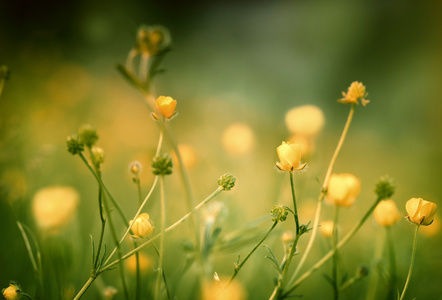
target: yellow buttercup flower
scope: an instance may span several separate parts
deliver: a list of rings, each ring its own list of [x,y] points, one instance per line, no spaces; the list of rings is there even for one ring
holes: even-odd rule
[[[301,145],[295,143],[287,142],[283,142],[277,149],[277,154],[279,158],[280,162],[277,162],[276,165],[281,171],[285,171],[302,170],[306,165],[307,163],[301,164]]]
[[[423,225],[427,226],[431,224],[434,219],[434,215],[437,208],[436,204],[432,202],[424,200],[421,198],[412,198],[406,202],[406,210],[408,214],[407,217],[409,221],[419,225]]]
[[[171,97],[167,96],[159,96],[155,101],[158,108],[164,118],[169,119],[175,115],[176,113],[175,109],[178,102]],[[158,117],[154,112],[153,115],[157,120],[159,118]]]
[[[349,207],[353,204],[356,198],[360,192],[361,186],[360,182],[358,178],[352,174],[348,173],[344,173],[342,174],[332,174],[329,180],[327,192],[327,202],[338,206]]]
[[[330,220],[326,221],[321,222],[319,229],[322,235],[326,237],[331,237],[333,234],[333,230],[334,222]]]
[[[401,216],[395,203],[393,200],[383,200],[378,204],[373,212],[373,215],[375,220],[379,225],[388,227],[393,225],[401,219]]]
[[[234,300],[246,300],[246,293],[242,285],[238,281],[234,280],[227,284],[228,281],[221,279],[221,280],[208,283],[204,284],[202,292],[202,300],[227,300],[225,299]]]
[[[153,262],[152,258],[141,252],[138,253],[138,254],[140,273],[143,274],[150,272],[148,271],[153,271],[154,262]],[[127,259],[125,261],[125,265],[127,269],[132,275],[136,275],[136,255],[132,255]]]
[[[143,238],[153,233],[154,229],[150,221],[150,216],[146,213],[142,213],[137,217],[135,221],[131,220],[130,220],[129,224],[133,233],[132,237],[137,238]]]
[[[255,142],[255,135],[251,127],[244,123],[234,123],[229,126],[223,131],[222,136],[222,144],[227,151],[232,154],[237,155],[241,155],[249,153],[253,149]]]
[[[363,106],[367,106],[365,105],[371,101],[365,99],[365,98],[368,94],[366,92],[366,87],[360,82],[354,81],[354,83],[353,81],[348,89],[347,93],[343,92],[342,91],[342,95],[345,97],[340,99],[337,101],[341,103],[352,104],[358,104],[358,99],[360,99]]]
[[[3,296],[6,300],[17,300],[21,298],[22,294],[22,292],[19,286],[13,283],[10,283],[10,285],[2,290]]]
[[[285,117],[285,121],[287,128],[292,134],[301,135],[307,137],[313,137],[317,136],[323,127],[325,121],[323,113],[321,109],[316,106],[310,105],[303,105],[292,109],[287,112]]]
[[[38,191],[33,198],[32,205],[32,211],[37,224],[40,229],[53,233],[57,233],[59,229],[68,224],[75,214],[79,201],[79,196],[76,190],[71,187],[61,186],[53,186],[44,188]]]

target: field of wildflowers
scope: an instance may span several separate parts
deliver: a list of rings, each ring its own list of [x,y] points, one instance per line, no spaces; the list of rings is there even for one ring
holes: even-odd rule
[[[105,17],[92,14],[81,21],[87,50],[66,50],[61,45],[40,43],[37,39],[52,40],[53,36],[22,40],[0,34],[0,40],[21,45],[22,51],[0,50],[1,157],[0,224],[3,241],[0,246],[0,288],[4,299],[238,299],[441,299],[442,261],[439,205],[440,151],[442,124],[439,117],[440,105],[432,100],[438,60],[427,66],[421,56],[408,60],[432,79],[420,82],[402,69],[403,59],[384,75],[364,60],[359,67],[336,67],[336,74],[330,74],[333,58],[346,57],[349,53],[327,41],[326,34],[318,36],[322,46],[307,46],[314,41],[299,33],[294,46],[286,45],[292,30],[280,27],[290,16],[333,15],[342,13],[312,6],[282,2],[271,5],[257,4],[233,29],[217,19],[237,16],[245,12],[231,4],[218,4],[204,12],[209,17],[187,41],[175,33],[186,33],[179,20],[153,25],[137,25],[114,45],[109,32],[117,9]],[[339,22],[328,31],[336,38],[351,31]],[[277,15],[267,27],[256,24],[269,10]],[[116,54],[96,52],[106,37]],[[294,29],[304,28],[314,35],[317,31],[302,23],[287,21]],[[309,48],[321,51],[328,44],[327,58],[304,51]],[[347,3],[339,8],[346,12],[359,11],[360,7]],[[414,48],[419,53],[439,57],[428,49]],[[374,58],[355,48],[365,59]],[[402,20],[385,6],[388,13]],[[168,13],[179,16],[178,9]]]

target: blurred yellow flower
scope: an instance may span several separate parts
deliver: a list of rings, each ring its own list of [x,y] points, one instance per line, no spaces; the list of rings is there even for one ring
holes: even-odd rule
[[[288,140],[288,142],[290,142],[301,145],[301,156],[304,157],[309,155],[313,153],[315,149],[315,143],[313,138],[311,138],[301,135],[296,135],[296,134],[291,136]]]
[[[158,108],[164,118],[169,119],[175,115],[176,113],[175,109],[178,102],[171,97],[167,96],[159,96],[155,101]],[[155,114],[152,115],[157,119],[159,118]]]
[[[436,204],[432,202],[424,200],[421,198],[412,198],[406,202],[406,210],[408,214],[407,217],[409,221],[419,225],[423,225],[428,226],[433,222],[435,212],[437,208]]]
[[[106,300],[110,300],[114,298],[114,297],[118,292],[119,291],[115,288],[111,286],[108,286],[104,289],[103,294]]]
[[[401,216],[395,203],[393,200],[383,200],[378,204],[373,212],[373,215],[375,220],[379,225],[384,226],[391,226],[393,225],[401,219]]]
[[[249,153],[252,149],[255,143],[255,136],[253,131],[248,124],[241,123],[234,123],[228,127],[223,131],[222,138],[222,143],[224,147],[229,153],[234,154],[240,154],[238,155]]]
[[[293,242],[294,240],[294,235],[292,231],[288,230],[286,231],[282,234],[281,240],[282,239],[283,244],[287,244],[287,245]]]
[[[185,144],[179,144],[178,147],[179,153],[180,151],[182,161],[184,165],[187,169],[190,169],[196,165],[197,161],[197,157],[195,149],[191,145]],[[177,156],[175,152],[173,154],[174,165],[179,165]]]
[[[325,221],[321,222],[319,229],[322,235],[326,237],[331,237],[333,234],[333,230],[334,222],[330,220]]]
[[[71,187],[63,186],[50,186],[52,187],[47,187],[40,190],[34,195],[32,203],[32,209],[34,217],[40,229],[50,231],[51,233],[55,233],[72,219],[78,205],[79,200],[79,196],[76,190]]]
[[[307,137],[313,137],[317,136],[322,129],[324,125],[325,121],[323,113],[321,109],[316,106],[310,105],[305,105],[303,106],[295,107],[287,112],[285,118],[285,122],[288,129],[290,133]]]
[[[434,215],[434,219],[432,224],[431,225],[433,226],[427,226],[421,227],[420,232],[425,235],[431,237],[429,236],[433,236],[440,232],[440,228],[441,226],[440,222],[440,218],[438,215]]]
[[[227,285],[227,281],[222,279],[220,281],[216,281],[204,284],[202,294],[202,300],[243,300],[247,299],[246,293],[242,285],[236,280],[234,280]]]
[[[332,174],[330,177],[327,190],[327,202],[339,206],[348,207],[352,206],[356,198],[360,192],[361,186],[360,182],[358,178],[352,174],[348,173],[343,173],[341,174]]]
[[[10,283],[10,285],[2,290],[3,296],[6,300],[17,300],[21,298],[22,294],[22,292],[19,286],[13,283]]]
[[[354,83],[353,81],[348,89],[347,93],[343,92],[342,91],[342,95],[345,97],[340,99],[337,101],[341,103],[352,104],[358,104],[358,99],[360,99],[363,106],[367,106],[365,105],[371,101],[364,99],[367,95],[366,91],[366,87],[360,82],[354,81]]]
[[[146,213],[142,213],[137,217],[135,221],[131,220],[130,219],[129,226],[130,226],[133,233],[132,237],[137,238],[143,238],[153,233],[154,229],[150,221],[150,216]]]
[[[140,273],[143,274],[148,273],[148,272],[153,270],[154,263],[152,259],[152,258],[141,252],[138,253],[139,257],[139,261]],[[126,268],[132,275],[136,275],[136,255],[133,255],[126,259],[125,264]]]
[[[286,142],[283,141],[281,145],[277,149],[277,154],[279,158],[280,162],[277,162],[276,165],[281,171],[285,171],[302,170],[307,164],[301,164],[301,145],[296,143]]]

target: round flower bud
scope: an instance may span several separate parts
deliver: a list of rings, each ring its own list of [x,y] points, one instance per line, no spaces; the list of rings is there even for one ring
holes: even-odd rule
[[[153,158],[153,160],[151,164],[151,169],[153,174],[156,175],[168,175],[172,174],[173,166],[173,165],[171,157],[167,154],[162,154],[164,155],[159,155]]]
[[[321,222],[319,229],[322,235],[326,237],[330,237],[334,234],[333,233],[334,222],[330,220],[326,221]]]
[[[271,211],[272,217],[273,215],[272,221],[280,221],[282,222],[286,220],[288,213],[287,209],[282,205],[280,204],[278,205],[274,205]]]
[[[137,238],[143,238],[153,233],[154,232],[154,228],[151,223],[149,215],[146,213],[142,213],[134,220],[136,221],[130,220],[129,225],[133,234],[132,237]]]
[[[342,95],[345,97],[340,99],[339,98],[338,102],[348,104],[358,104],[358,99],[360,99],[363,106],[367,106],[365,105],[371,101],[364,99],[367,95],[366,90],[365,92],[366,88],[361,82],[353,81],[348,89],[347,93],[343,92],[342,91]]]
[[[32,211],[37,224],[40,229],[54,233],[55,233],[70,222],[74,215],[79,202],[79,196],[76,190],[71,187],[63,186],[51,186],[39,190],[34,196],[32,202]]]
[[[91,150],[92,158],[94,164],[99,165],[103,163],[104,161],[104,151],[101,147],[93,146]]]
[[[90,125],[83,125],[79,130],[78,135],[80,143],[84,144],[85,145],[89,148],[91,148],[97,142],[99,137],[98,136],[96,130]]]
[[[78,136],[74,134],[74,135],[71,136],[67,138],[67,146],[68,152],[69,152],[73,155],[80,153],[83,151],[84,151],[84,146],[83,144],[79,142]]]
[[[393,200],[383,200],[378,204],[373,212],[373,215],[375,220],[379,225],[384,226],[391,226],[393,225],[401,219],[401,216],[395,203]]]
[[[19,286],[16,284],[12,282],[11,282],[8,287],[3,289],[2,291],[3,297],[7,300],[17,300],[21,298],[22,294],[22,292]]]
[[[360,194],[361,185],[359,179],[352,174],[348,173],[341,174],[332,174],[330,177],[327,190],[327,202],[339,206],[348,207],[352,206],[356,198]]]
[[[316,106],[310,105],[306,105],[302,106],[296,107],[287,112],[285,118],[285,122],[288,129],[290,133],[307,137],[312,137],[317,136],[323,127],[325,121],[323,113],[321,109]]]
[[[145,55],[156,55],[160,51],[164,50],[170,45],[171,41],[170,34],[168,30],[164,27],[157,25],[153,26],[141,26],[137,34],[137,40],[136,49],[140,52]]]
[[[406,210],[408,214],[407,217],[409,221],[419,225],[429,226],[434,220],[434,216],[437,206],[435,203],[424,200],[421,198],[412,198],[406,202]]]
[[[160,112],[164,118],[169,119],[175,115],[176,113],[175,109],[178,102],[171,97],[167,96],[159,96],[155,101],[156,104]],[[154,112],[153,116],[157,119],[158,119],[158,117]]]
[[[134,175],[139,175],[139,172],[140,174],[142,168],[141,164],[137,161],[132,162],[129,166],[129,172],[133,174]]]
[[[300,164],[301,158],[301,145],[295,143],[287,142],[282,142],[282,144],[277,148],[277,152],[280,162],[277,162],[276,165],[280,171],[285,171],[302,170],[307,164]]]
[[[252,129],[249,125],[242,123],[234,123],[225,129],[222,134],[222,144],[227,151],[232,154],[239,155],[245,154],[249,153],[252,149],[255,143],[255,137],[254,133]]]
[[[287,245],[293,242],[294,240],[294,235],[292,231],[286,230],[288,231],[285,231],[282,235],[281,239],[282,239],[283,244]]]
[[[378,181],[376,184],[375,191],[379,199],[390,199],[393,195],[395,191],[395,186],[394,179],[388,176],[382,176]]]
[[[218,181],[218,185],[222,187],[224,189],[222,190],[228,191],[232,189],[235,186],[236,178],[232,175],[228,173],[227,173],[223,175],[222,175]]]
[[[369,268],[368,267],[364,265],[361,265],[357,267],[356,272],[356,277],[358,278],[362,278],[368,276],[369,272]]]

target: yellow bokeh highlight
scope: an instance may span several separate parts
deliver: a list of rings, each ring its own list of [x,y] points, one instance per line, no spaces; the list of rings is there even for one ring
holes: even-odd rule
[[[246,154],[250,152],[253,148],[255,143],[255,135],[253,131],[249,125],[242,123],[234,123],[225,129],[222,134],[222,144],[227,151],[232,154]]]

